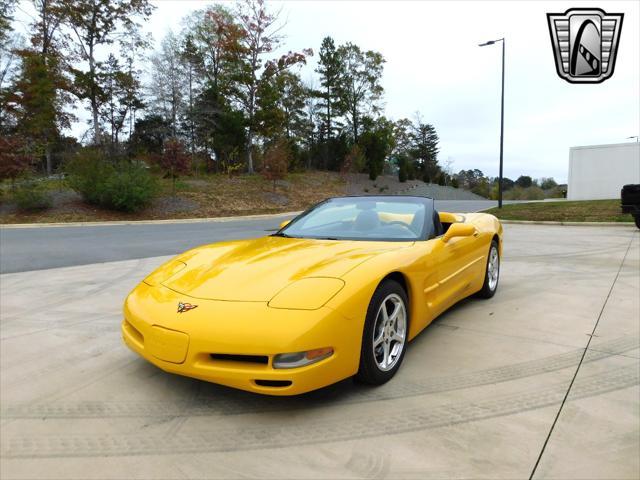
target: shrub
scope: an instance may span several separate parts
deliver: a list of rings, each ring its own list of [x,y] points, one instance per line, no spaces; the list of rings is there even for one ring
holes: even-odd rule
[[[115,169],[113,165],[109,162],[98,152],[94,150],[85,150],[82,157],[76,158],[67,163],[66,167],[67,179],[67,183],[72,189],[80,194],[87,203],[100,206],[104,204],[106,195],[105,186],[107,179],[114,174]]]
[[[0,180],[6,178],[11,179],[12,190],[15,186],[15,180],[29,170],[33,161],[33,157],[26,152],[25,144],[23,140],[17,137],[4,136],[0,136]]]
[[[285,141],[279,140],[272,146],[267,149],[263,159],[262,174],[265,179],[273,182],[273,190],[276,191],[276,181],[285,178],[290,161],[291,155],[288,146]]]
[[[158,191],[158,186],[157,182],[142,165],[136,164],[120,164],[105,181],[104,188],[103,206],[121,211],[130,212],[138,211],[147,206]]]
[[[345,156],[340,169],[340,174],[344,179],[348,174],[360,172],[364,167],[366,160],[363,153],[362,149],[358,145],[354,145],[351,149]]]
[[[540,200],[545,198],[545,193],[540,187],[536,186],[531,186],[527,188],[522,188],[517,186],[507,192],[503,192],[503,198],[511,200]]]
[[[158,184],[156,180],[141,163],[122,163],[114,165],[105,160],[98,154],[90,154],[82,158],[78,158],[67,164],[68,183],[71,188],[81,194],[84,200],[88,203],[111,209],[128,212],[138,211],[148,205],[158,191]]]
[[[13,197],[19,209],[26,211],[35,211],[47,209],[52,206],[52,199],[43,182],[38,181],[33,178],[25,178],[17,184]]]
[[[175,196],[176,190],[176,181],[179,176],[188,173],[191,169],[191,158],[185,151],[184,145],[179,139],[171,138],[165,142],[164,149],[162,155],[157,158],[160,166],[168,177],[172,179],[172,195]]]

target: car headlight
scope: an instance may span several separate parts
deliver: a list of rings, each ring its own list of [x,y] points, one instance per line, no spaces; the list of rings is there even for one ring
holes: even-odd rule
[[[334,352],[333,347],[326,347],[303,352],[287,353],[279,354],[274,357],[273,364],[273,368],[278,369],[296,368],[312,364],[320,361],[331,356]]]
[[[167,262],[159,267],[144,279],[143,282],[151,286],[156,286],[167,280],[174,275],[186,267],[186,264],[183,262],[178,260],[172,259]]]
[[[311,277],[298,280],[292,283],[280,291],[269,301],[268,306],[272,308],[303,310],[315,310],[320,308],[338,293],[344,287],[345,283],[342,279],[324,277]]]

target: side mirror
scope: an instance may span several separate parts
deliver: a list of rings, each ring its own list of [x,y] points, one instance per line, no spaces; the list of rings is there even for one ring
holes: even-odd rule
[[[457,237],[465,237],[474,235],[476,232],[476,228],[472,225],[464,223],[453,223],[451,225],[441,239],[446,243],[452,238]]]
[[[279,225],[279,229],[281,229],[287,226],[291,221],[292,220],[286,220],[282,222]]]

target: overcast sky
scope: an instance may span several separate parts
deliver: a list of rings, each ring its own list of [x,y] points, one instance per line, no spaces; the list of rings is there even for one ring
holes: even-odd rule
[[[479,48],[478,43],[502,37],[506,38],[505,125],[505,175],[514,178],[524,173],[534,177],[551,176],[566,183],[569,146],[628,142],[627,137],[640,134],[640,1],[608,2],[441,1],[299,1],[269,2],[285,21],[286,50],[297,50],[310,47],[317,53],[300,72],[304,81],[312,81],[319,47],[323,37],[331,35],[338,44],[350,41],[363,48],[380,51],[386,59],[383,82],[386,115],[395,120],[420,112],[425,122],[434,124],[440,137],[440,160],[443,164],[450,160],[454,171],[477,167],[490,176],[497,176],[500,126],[500,44]],[[557,76],[545,13],[563,12],[571,7],[599,7],[610,13],[625,13],[614,76],[603,83],[592,85],[571,85]],[[158,42],[169,28],[180,31],[182,16],[213,2],[164,0],[152,2],[157,8],[144,27]]]

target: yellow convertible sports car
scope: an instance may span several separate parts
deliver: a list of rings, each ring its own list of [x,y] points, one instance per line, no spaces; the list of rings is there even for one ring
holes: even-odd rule
[[[366,196],[327,199],[282,226],[277,233],[263,238],[216,243],[195,248],[167,262],[143,280],[126,298],[122,328],[123,341],[135,352],[163,370],[258,393],[288,396],[313,390],[355,375],[362,382],[379,385],[391,379],[400,367],[409,342],[439,314],[468,295],[491,298],[497,290],[502,246],[502,226],[493,215],[479,213],[467,214],[437,213],[431,198],[405,196]]]

